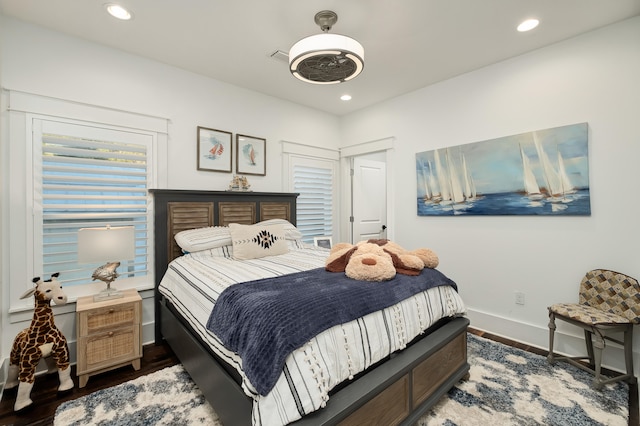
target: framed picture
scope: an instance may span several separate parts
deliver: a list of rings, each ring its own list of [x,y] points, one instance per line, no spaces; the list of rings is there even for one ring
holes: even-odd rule
[[[314,237],[314,244],[315,246],[324,248],[331,249],[332,245],[332,237],[328,236],[323,236],[321,237]]]
[[[198,146],[197,153],[197,169],[199,170],[232,173],[232,168],[233,147],[232,142],[232,133],[220,130],[197,126],[197,142]]]
[[[584,122],[454,146],[416,153],[417,216],[524,215],[591,216],[590,200],[588,123]]]
[[[236,134],[236,173],[240,174],[264,176],[266,175],[266,139],[249,136],[240,134]]]

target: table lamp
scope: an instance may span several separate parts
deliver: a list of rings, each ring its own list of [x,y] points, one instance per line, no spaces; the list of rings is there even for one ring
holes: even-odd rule
[[[108,262],[94,270],[92,276],[93,280],[100,280],[106,283],[106,288],[94,296],[94,301],[99,301],[119,298],[123,297],[123,293],[111,287],[111,283],[119,276],[116,270],[122,260],[131,260],[135,258],[135,235],[133,226],[115,227],[108,226],[97,228],[81,228],[78,233],[78,263],[85,263]]]

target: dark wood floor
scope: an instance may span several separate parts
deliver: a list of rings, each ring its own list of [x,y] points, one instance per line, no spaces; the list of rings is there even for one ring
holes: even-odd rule
[[[143,356],[140,369],[136,372],[131,365],[90,377],[86,386],[80,390],[78,386],[78,379],[75,373],[75,364],[72,368],[72,376],[76,385],[69,393],[61,395],[57,394],[58,379],[57,374],[53,374],[37,377],[30,398],[35,402],[23,413],[14,413],[13,409],[16,391],[5,391],[0,404],[0,425],[36,425],[40,426],[52,425],[56,409],[63,402],[75,399],[93,392],[116,385],[176,364],[179,361],[166,343],[162,345],[145,345],[143,349]]]
[[[32,425],[36,426],[52,425],[56,409],[63,402],[77,398],[108,387],[116,385],[176,364],[178,360],[167,345],[148,345],[144,347],[140,370],[136,371],[130,366],[124,367],[89,378],[87,386],[82,389],[78,388],[78,382],[75,372],[75,366],[71,366],[76,387],[64,395],[57,395],[58,378],[56,374],[41,376],[37,378],[31,394],[34,404],[24,412],[14,414],[15,391],[5,391],[0,404],[0,425],[12,425],[21,426]],[[471,333],[531,352],[546,356],[546,351],[476,330],[470,329]],[[630,386],[629,399],[630,403],[629,412],[631,412],[629,426],[639,426],[638,405],[638,390],[637,385]]]

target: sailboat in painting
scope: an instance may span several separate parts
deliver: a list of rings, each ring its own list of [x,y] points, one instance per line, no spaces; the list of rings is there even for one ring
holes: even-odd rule
[[[451,158],[449,149],[447,148],[445,151],[445,155],[449,178],[451,190],[451,202],[457,204],[465,202],[465,198],[460,181],[459,176],[455,168]]]
[[[558,161],[559,175],[561,183],[561,187],[563,195],[571,194],[576,192],[576,188],[572,183],[566,171],[563,158],[559,149],[558,150]]]
[[[472,176],[468,169],[466,159],[463,153],[462,156],[462,161],[463,177],[465,184],[464,195],[466,201],[473,201],[479,198],[475,184]]]
[[[534,142],[541,164],[546,184],[547,196],[553,200],[549,201],[561,201],[573,188],[566,173],[560,152],[558,151],[558,157],[560,172],[556,171],[543,148],[540,144],[535,131],[533,134]]]
[[[553,167],[546,153],[538,140],[536,133],[533,133],[534,144],[538,153],[542,167],[543,173],[547,186],[547,201],[553,203],[552,209],[555,212],[567,209],[567,205],[562,205],[574,200],[567,195],[576,192],[575,188],[568,177],[560,150],[557,147],[558,171]]]
[[[424,191],[424,193],[423,200],[426,202],[430,202],[432,199],[432,190],[429,184],[428,179],[430,172],[429,168],[427,168],[422,162],[420,163],[421,169],[422,183]]]
[[[446,170],[442,163],[441,163],[439,151],[435,149],[434,154],[434,161],[435,165],[436,177],[440,191],[440,204],[451,204],[451,198],[448,179],[446,177]]]
[[[249,160],[251,165],[256,165],[255,156],[255,151],[253,147],[254,146],[250,146],[249,155]]]
[[[443,211],[451,211],[455,213],[468,209],[474,201],[481,198],[477,193],[475,183],[468,168],[466,159],[462,153],[459,159],[455,158],[449,148],[441,150],[434,150],[433,161],[419,161],[420,173],[420,184],[424,192],[422,199],[425,205],[432,205]]]
[[[541,200],[544,196],[541,192],[534,174],[530,164],[530,161],[528,157],[525,153],[521,145],[520,146],[520,152],[522,159],[523,168],[523,172],[524,188],[526,195],[530,200],[535,201]]]
[[[245,144],[242,148],[243,153],[249,165],[254,166],[256,165],[256,153],[252,144]]]
[[[219,157],[223,154],[224,150],[224,147],[222,143],[216,142],[213,146],[209,151],[209,158],[211,159],[215,159]]]

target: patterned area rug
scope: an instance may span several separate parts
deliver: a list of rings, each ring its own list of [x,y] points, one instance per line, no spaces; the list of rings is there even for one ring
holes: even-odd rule
[[[607,385],[599,392],[591,388],[592,375],[565,362],[557,362],[552,366],[547,363],[547,358],[469,334],[468,339],[468,355],[470,367],[470,379],[459,383],[426,415],[419,420],[417,426],[544,425],[564,426],[611,425],[628,426],[628,384],[619,382]]]
[[[547,364],[546,358],[469,334],[467,339],[470,368],[470,380],[459,383],[428,413],[418,421],[417,426],[534,425],[628,425],[628,387],[626,383],[609,384],[600,392],[590,388],[592,376],[588,373],[562,362],[552,366]],[[182,367],[177,365],[101,391],[61,404],[56,412],[54,426],[85,425],[201,425],[222,426],[215,413]]]
[[[110,388],[104,389],[62,404],[57,408],[54,420],[54,426],[88,425],[107,426],[180,425],[209,425],[222,426],[217,416],[200,391],[181,365],[176,365]]]

